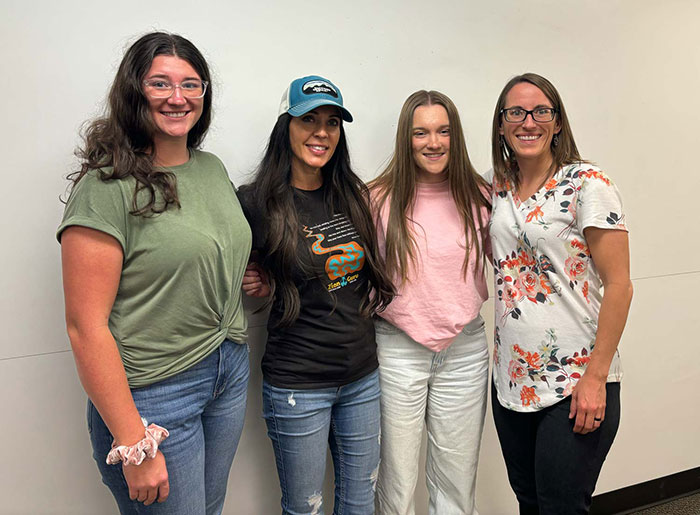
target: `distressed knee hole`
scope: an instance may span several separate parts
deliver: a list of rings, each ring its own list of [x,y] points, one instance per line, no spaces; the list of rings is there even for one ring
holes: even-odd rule
[[[316,492],[307,498],[307,503],[311,509],[310,515],[318,515],[320,512],[322,504],[322,492]]]

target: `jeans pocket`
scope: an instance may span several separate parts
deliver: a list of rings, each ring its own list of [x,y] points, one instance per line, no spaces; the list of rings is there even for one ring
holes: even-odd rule
[[[386,335],[395,335],[401,333],[401,329],[398,328],[392,324],[381,318],[375,317],[374,320],[375,332],[379,334]]]
[[[479,334],[485,331],[485,323],[481,315],[477,315],[477,317],[470,322],[462,329],[462,333],[471,336]]]

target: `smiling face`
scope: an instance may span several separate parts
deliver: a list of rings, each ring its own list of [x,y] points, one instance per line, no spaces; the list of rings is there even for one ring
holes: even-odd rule
[[[186,146],[188,133],[197,122],[202,114],[204,98],[184,98],[180,87],[176,87],[172,95],[168,98],[154,98],[146,89],[145,93],[149,103],[150,113],[156,129],[153,139],[156,147],[162,143],[180,142]],[[144,78],[145,80],[162,79],[172,84],[179,84],[187,80],[200,80],[201,78],[188,62],[176,56],[164,55],[158,55],[153,60],[149,70]]]
[[[340,137],[341,125],[341,116],[337,107],[329,106],[320,106],[301,116],[291,118],[289,126],[289,135],[292,152],[292,176],[300,174],[319,174],[321,168],[326,165],[333,156]]]
[[[445,108],[437,103],[432,105],[421,105],[416,108],[413,115],[412,134],[412,143],[413,157],[418,169],[417,182],[435,183],[443,181],[446,176],[449,159],[450,139],[450,128],[448,114]]]
[[[552,158],[551,144],[553,136],[560,131],[560,123],[557,115],[551,122],[536,122],[530,113],[522,122],[508,122],[501,116],[500,134],[504,137],[507,144],[513,151],[517,161],[530,161],[546,163],[551,162]],[[520,82],[511,88],[505,99],[505,109],[517,107],[530,111],[540,107],[550,108],[554,107],[551,102],[537,86],[527,82]]]

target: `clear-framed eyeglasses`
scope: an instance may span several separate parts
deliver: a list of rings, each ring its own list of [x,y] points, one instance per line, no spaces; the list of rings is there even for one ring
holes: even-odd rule
[[[209,82],[195,79],[186,80],[179,84],[175,84],[163,79],[148,79],[143,81],[146,93],[153,98],[170,98],[178,87],[183,97],[194,99],[201,98],[204,96]]]
[[[528,115],[531,115],[533,120],[536,122],[550,122],[554,119],[557,109],[549,107],[538,107],[532,110],[526,110],[520,107],[514,107],[510,108],[504,108],[499,112],[503,115],[506,122],[515,123],[519,123],[524,121]]]

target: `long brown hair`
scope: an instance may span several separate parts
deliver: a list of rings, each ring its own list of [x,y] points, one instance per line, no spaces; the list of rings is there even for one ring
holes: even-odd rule
[[[477,256],[477,268],[474,273],[483,268],[484,258],[474,213],[477,215],[479,228],[483,230],[485,225],[481,208],[486,207],[490,209],[490,204],[484,194],[488,187],[486,183],[476,172],[469,159],[460,118],[456,107],[449,97],[437,91],[420,90],[409,96],[403,105],[399,116],[394,153],[387,167],[369,186],[376,195],[373,207],[375,219],[379,219],[380,210],[389,198],[389,215],[386,238],[386,265],[388,270],[403,283],[408,279],[410,267],[415,267],[417,261],[415,240],[407,222],[411,219],[413,206],[415,201],[418,166],[413,157],[412,142],[414,112],[418,106],[441,105],[447,111],[450,128],[450,148],[447,169],[449,189],[463,222],[467,245],[462,271],[466,275],[471,251],[475,249]]]
[[[301,232],[294,200],[294,190],[291,184],[291,169],[293,152],[290,145],[289,126],[292,116],[285,112],[278,119],[272,131],[263,158],[256,171],[253,181],[239,189],[240,195],[251,196],[256,209],[261,213],[266,231],[261,263],[268,272],[273,288],[273,296],[281,301],[283,312],[279,325],[288,327],[298,318],[300,309],[299,292],[293,281],[294,267],[304,267],[304,261],[301,257],[298,243]],[[345,214],[354,226],[365,248],[365,266],[370,287],[364,294],[361,310],[363,315],[369,316],[386,308],[394,296],[394,288],[386,273],[383,260],[378,250],[376,231],[369,208],[369,192],[365,184],[352,170],[344,128],[341,123],[339,140],[332,158],[322,169],[325,192],[324,201],[329,212]]]
[[[74,187],[89,170],[99,170],[98,174],[101,180],[106,181],[133,177],[136,181],[132,202],[131,214],[147,216],[162,212],[172,206],[180,207],[175,174],[166,169],[154,167],[153,137],[155,126],[150,113],[148,100],[143,91],[142,83],[155,57],[161,55],[175,56],[188,62],[194,69],[203,81],[211,82],[209,70],[205,59],[196,47],[188,40],[178,35],[161,32],[153,32],[140,37],[126,52],[110,89],[105,115],[89,123],[83,132],[84,145],[75,152],[81,162],[80,170],[68,175]],[[210,125],[211,117],[212,91],[210,86],[204,94],[202,115],[187,135],[187,146],[192,149],[200,146]],[[146,192],[147,201],[136,202],[145,196],[139,194],[142,190]]]
[[[508,182],[516,188],[519,184],[519,169],[516,157],[500,132],[503,121],[501,112],[505,107],[506,96],[515,85],[525,82],[533,85],[540,89],[550,102],[555,110],[555,119],[559,121],[560,131],[555,139],[553,138],[550,148],[553,157],[552,168],[555,171],[565,165],[584,161],[579,154],[561,97],[555,87],[546,78],[534,73],[526,73],[514,77],[505,85],[498,98],[494,114],[492,126],[492,159],[494,172],[497,182],[501,184]]]

